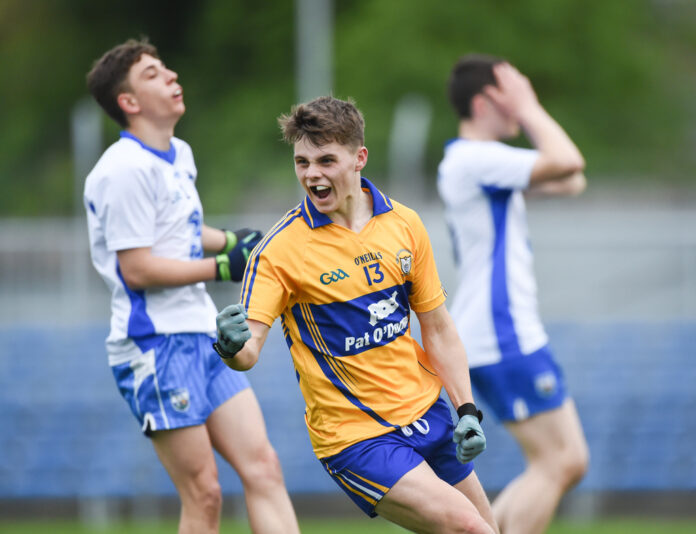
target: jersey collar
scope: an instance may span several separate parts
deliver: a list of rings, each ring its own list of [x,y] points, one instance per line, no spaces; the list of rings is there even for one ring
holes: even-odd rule
[[[332,220],[325,214],[318,211],[307,195],[300,207],[304,219],[306,223],[310,228],[315,229],[332,223]],[[393,209],[391,200],[374,186],[370,181],[363,177],[361,179],[361,188],[368,190],[373,199],[373,217],[389,211]]]
[[[171,164],[173,164],[176,158],[176,150],[173,144],[170,141],[170,146],[168,151],[164,151],[158,150],[146,144],[137,137],[129,132],[124,130],[120,131],[120,138],[125,138],[132,139],[142,146],[141,147],[155,155]]]

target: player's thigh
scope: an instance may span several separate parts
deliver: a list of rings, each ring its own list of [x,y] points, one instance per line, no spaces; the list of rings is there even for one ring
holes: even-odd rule
[[[425,461],[404,475],[384,496],[375,507],[375,511],[384,518],[416,532],[438,532],[444,525],[466,522],[479,515],[473,503],[467,499],[462,492],[440,479],[432,470]]]
[[[203,477],[211,480],[217,478],[217,469],[211,444],[206,427],[202,425],[196,425],[169,430],[153,432],[151,440],[156,452],[161,462],[169,474],[177,488],[182,489],[185,485]]]
[[[587,446],[581,424],[573,400],[568,397],[560,407],[536,415],[528,419],[516,422],[509,422],[504,425],[520,444],[526,457],[531,461],[556,461],[561,459],[565,456],[582,457],[587,456]]]
[[[266,428],[261,409],[252,388],[246,388],[235,395],[216,408],[209,417],[206,424],[213,446],[235,469],[242,476],[246,470],[252,469],[254,463],[273,460],[275,453],[268,439]]]

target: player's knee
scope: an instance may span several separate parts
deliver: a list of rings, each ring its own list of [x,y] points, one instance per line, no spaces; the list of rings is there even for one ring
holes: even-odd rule
[[[253,485],[259,487],[265,487],[283,484],[283,479],[281,465],[275,449],[268,442],[255,450],[252,457],[248,459],[240,475],[246,485]]]
[[[196,476],[188,492],[188,499],[189,503],[202,512],[208,517],[215,518],[219,517],[222,506],[222,493],[216,472],[204,472]]]
[[[548,464],[550,471],[551,478],[556,481],[562,491],[566,491],[580,482],[584,476],[588,468],[589,460],[586,448],[578,447],[568,447],[555,456],[553,462]]]
[[[441,532],[461,534],[495,534],[490,525],[485,521],[481,515],[470,509],[462,508],[458,508],[445,511],[439,511],[435,516],[440,520],[431,522],[432,532]]]
[[[589,453],[586,447],[578,447],[571,452],[566,456],[565,469],[565,479],[566,487],[568,488],[573,486],[580,482],[587,472],[589,464]]]
[[[450,531],[453,532],[467,534],[493,534],[494,532],[490,525],[478,514],[467,512],[460,512],[456,520],[456,528]]]

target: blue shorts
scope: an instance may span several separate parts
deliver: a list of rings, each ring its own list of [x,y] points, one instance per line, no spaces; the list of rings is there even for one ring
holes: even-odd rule
[[[249,386],[248,378],[242,373],[229,369],[212,347],[213,339],[205,334],[173,334],[158,336],[159,343],[131,361],[111,367],[118,387],[141,425],[143,433],[148,436],[154,431],[203,424],[214,410],[228,399]]]
[[[555,363],[550,349],[546,346],[528,355],[504,359],[499,363],[472,368],[470,370],[471,381],[479,397],[487,404],[499,421],[520,421],[541,412],[552,410],[560,406],[568,395],[561,368]]]
[[[453,439],[454,427],[451,412],[447,403],[441,397],[421,418],[409,425],[382,435],[362,441],[348,447],[336,455],[320,459],[326,470],[342,490],[370,517],[376,517],[375,506],[388,491],[395,484],[407,473],[425,460],[439,477],[451,485],[455,485],[468,476],[473,470],[473,463],[461,464],[456,458],[456,449]]]

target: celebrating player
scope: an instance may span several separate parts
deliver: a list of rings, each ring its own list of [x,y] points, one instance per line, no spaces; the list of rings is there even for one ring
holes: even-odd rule
[[[119,140],[109,147],[86,179],[84,196],[93,264],[111,290],[111,330],[106,342],[109,362],[121,393],[130,406],[175,485],[182,503],[179,533],[218,533],[222,499],[213,448],[238,472],[243,485],[252,531],[262,533],[298,533],[297,521],[284,484],[278,458],[268,440],[260,408],[244,374],[228,370],[211,347],[217,311],[203,284],[209,280],[241,280],[247,257],[262,234],[246,229],[233,232],[206,227],[195,183],[197,172],[189,145],[173,136],[174,128],[185,109],[177,74],[163,65],[154,46],[145,41],[130,40],[110,50],[97,60],[87,77],[89,91],[108,114],[123,128]],[[218,253],[216,257],[203,258],[204,251]]]
[[[506,534],[540,533],[545,530],[563,493],[580,480],[586,471],[588,459],[587,446],[575,407],[566,390],[560,369],[553,359],[537,309],[536,288],[522,192],[556,195],[575,195],[585,190],[584,159],[570,138],[540,104],[528,79],[512,66],[500,59],[477,55],[464,57],[455,64],[449,82],[449,98],[460,119],[458,138],[447,145],[439,168],[438,189],[446,207],[446,216],[454,242],[460,285],[450,310],[468,354],[474,388],[519,443],[527,461],[526,470],[504,489],[492,505],[500,530]],[[517,136],[521,127],[534,149],[515,148],[499,141]]]
[[[384,195],[360,173],[367,163],[363,117],[351,102],[322,96],[278,118],[286,141],[294,146],[295,173],[308,196],[273,227],[251,254],[243,281],[241,302],[227,307],[217,316],[218,338],[216,348],[227,365],[237,370],[249,370],[257,361],[271,325],[279,315],[306,404],[305,419],[315,454],[331,477],[366,514],[380,516],[417,532],[497,533],[487,498],[474,472],[471,460],[485,448],[485,440],[471,393],[466,355],[448,311],[426,231],[417,213]],[[415,310],[420,324],[424,349],[410,336],[410,312]],[[460,417],[455,429],[449,408],[440,395],[443,383]]]

